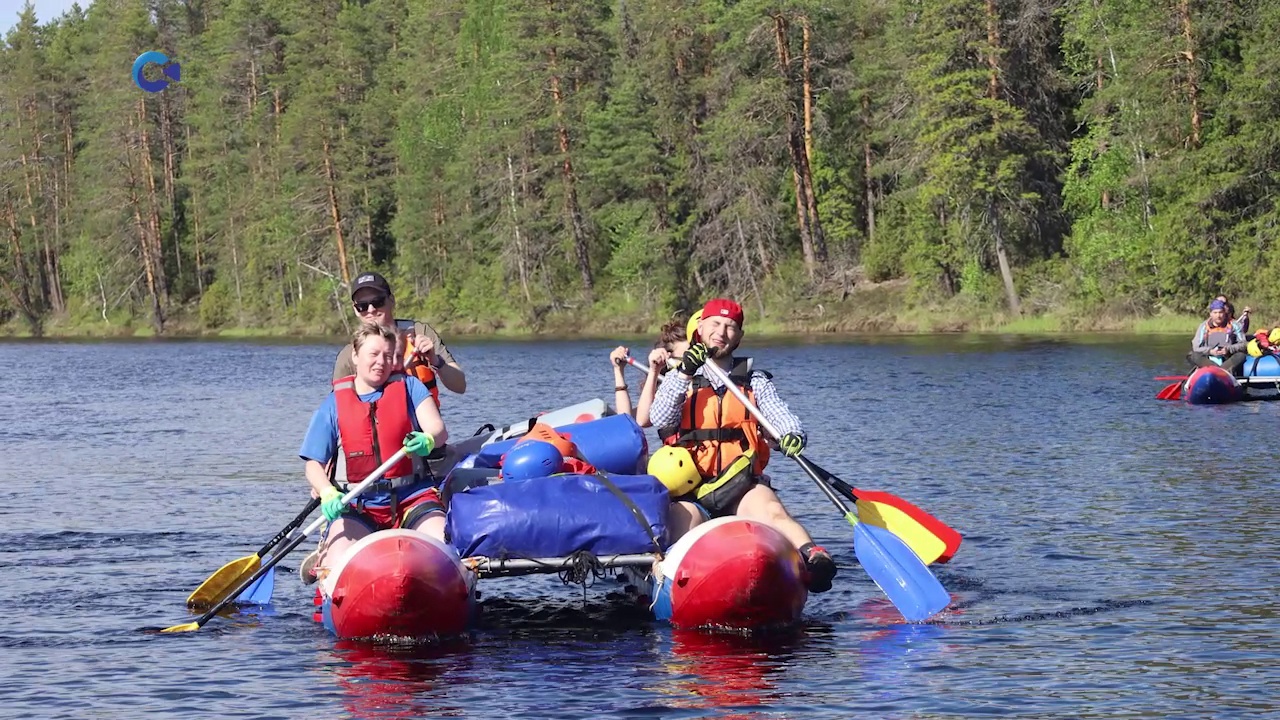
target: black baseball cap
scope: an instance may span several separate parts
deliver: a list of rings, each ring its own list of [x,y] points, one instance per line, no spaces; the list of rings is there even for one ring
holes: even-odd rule
[[[386,279],[380,274],[373,272],[366,272],[357,276],[352,286],[352,291],[351,295],[353,299],[360,290],[367,289],[375,289],[388,296],[392,295],[391,289]]]

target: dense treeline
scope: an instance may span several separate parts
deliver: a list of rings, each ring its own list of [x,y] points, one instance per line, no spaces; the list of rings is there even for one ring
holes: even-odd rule
[[[842,0],[537,0],[99,0],[42,25],[27,5],[0,50],[0,322],[19,327],[149,324],[157,331],[267,326],[305,330],[340,329],[345,282],[366,266],[387,270],[412,308],[444,320],[537,327],[547,315],[570,311],[579,323],[627,314],[656,321],[715,292],[731,292],[759,312],[843,299],[866,283],[903,278],[914,307],[962,306],[1016,317],[1054,311],[1144,313],[1198,310],[1219,291],[1280,307],[1277,188],[1280,157],[1280,6],[1254,0]],[[129,71],[136,55],[159,48],[182,64],[182,81],[152,95],[134,86]]]

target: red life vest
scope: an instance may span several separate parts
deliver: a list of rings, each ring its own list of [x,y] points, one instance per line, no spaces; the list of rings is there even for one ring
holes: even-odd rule
[[[349,482],[358,483],[374,472],[389,457],[403,445],[405,436],[414,430],[411,401],[408,395],[404,375],[398,373],[392,375],[383,388],[383,395],[377,400],[367,403],[360,400],[354,386],[354,375],[334,380],[333,385],[337,410],[337,421]],[[411,456],[406,456],[395,464],[383,477],[387,480],[414,475],[414,464]]]

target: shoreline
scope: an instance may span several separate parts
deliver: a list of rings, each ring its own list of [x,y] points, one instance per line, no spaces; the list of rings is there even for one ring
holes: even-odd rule
[[[1192,336],[1200,321],[1196,318],[1163,316],[1124,322],[1107,321],[1075,322],[1066,324],[1038,322],[1034,319],[1000,324],[975,323],[933,327],[897,322],[882,327],[854,329],[843,323],[758,323],[754,328],[748,320],[747,333],[753,339],[776,341],[827,339],[909,338],[942,335],[953,337],[1020,336],[1053,338],[1090,335],[1107,336]],[[149,324],[118,326],[50,326],[40,336],[11,327],[0,328],[0,341],[31,340],[76,341],[170,340],[174,341],[309,340],[342,343],[347,337],[343,331],[321,331],[290,327],[199,329],[172,322],[163,334],[157,335]],[[448,343],[463,339],[478,341],[545,341],[651,339],[658,335],[659,323],[649,328],[625,325],[609,330],[593,327],[564,328],[481,327],[473,323],[441,322],[437,324],[427,319]]]
[[[1037,312],[1014,318],[1001,308],[959,300],[930,306],[908,305],[901,293],[883,286],[855,291],[843,299],[826,298],[747,301],[745,332],[752,338],[770,339],[899,337],[945,335],[1066,337],[1076,335],[1192,336],[1204,318],[1183,313],[1161,312],[1144,316],[1064,308],[1037,308]],[[479,340],[595,340],[656,337],[662,325],[677,314],[662,314],[651,306],[618,307],[603,303],[580,311],[565,308],[533,313],[515,310],[487,318],[460,317],[428,300],[403,303],[396,316],[426,321],[448,342],[464,338]],[[95,316],[76,315],[45,318],[38,335],[24,322],[14,317],[0,327],[0,339],[81,339],[88,340],[164,338],[178,340],[305,339],[342,341],[347,335],[342,317],[333,316],[252,327],[245,322],[218,328],[205,328],[198,313],[188,308],[172,312],[162,335],[157,336],[149,318],[124,315],[105,321]],[[346,316],[347,327],[354,328],[354,317]],[[1255,320],[1256,330],[1269,326]]]

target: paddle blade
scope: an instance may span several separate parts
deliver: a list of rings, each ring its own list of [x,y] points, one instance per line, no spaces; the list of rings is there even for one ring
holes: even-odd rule
[[[196,631],[200,629],[200,626],[198,622],[192,622],[173,626],[166,628],[161,631],[163,633],[175,633]]]
[[[265,605],[269,603],[273,594],[274,586],[275,568],[269,568],[267,573],[240,594],[235,601],[238,604],[244,604]]]
[[[858,514],[862,522],[886,529],[904,541],[911,550],[927,565],[936,562],[946,563],[954,554],[955,548],[949,547],[945,541],[910,514],[894,506],[860,497],[856,503]]]
[[[232,561],[224,565],[193,591],[187,599],[187,606],[193,609],[210,607],[224,600],[233,590],[259,570],[261,558],[255,554]]]
[[[1175,382],[1162,389],[1156,396],[1157,399],[1164,400],[1180,400],[1182,395],[1182,382]]]
[[[1169,381],[1173,380],[1184,381],[1189,377],[1186,375],[1174,376],[1156,376],[1153,380],[1160,381]]]
[[[920,622],[941,611],[950,603],[950,595],[922,561],[902,540],[888,530],[849,518],[854,526],[854,544],[856,557],[863,568],[908,622]]]

